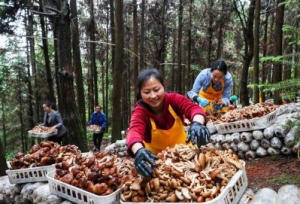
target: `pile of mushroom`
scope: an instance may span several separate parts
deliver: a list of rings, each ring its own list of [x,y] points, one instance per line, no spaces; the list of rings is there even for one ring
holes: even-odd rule
[[[134,168],[130,161],[126,161],[120,158],[115,155],[109,155],[108,152],[100,152],[94,153],[90,152],[85,155],[78,153],[74,159],[60,162],[55,165],[56,169],[56,173],[54,178],[62,182],[66,183],[95,194],[104,196],[112,193],[121,188],[122,185],[128,180],[132,179],[133,175],[132,170]]]
[[[10,162],[10,169],[12,170],[19,169],[36,167],[41,166],[51,165],[61,161],[66,160],[70,157],[74,156],[75,155],[80,151],[77,146],[73,145],[60,146],[58,143],[50,141],[43,141],[38,144],[33,145],[29,152],[30,153],[25,155],[25,154],[21,152],[18,152],[15,156]]]
[[[40,134],[41,133],[45,134],[46,133],[50,133],[54,132],[54,129],[50,127],[42,126],[35,126],[31,131],[31,132]]]
[[[201,150],[194,146],[184,145],[177,145],[173,148],[168,148],[158,154],[159,159],[155,161],[157,166],[153,169],[154,173],[152,178],[144,178],[138,175],[131,181],[125,182],[121,196],[121,200],[124,202],[204,202],[212,200],[218,196],[226,186],[231,179],[237,172],[240,169],[244,168],[243,162],[239,160],[237,156],[230,150],[224,152],[212,147],[203,147]]]
[[[96,125],[90,125],[86,127],[86,130],[92,132],[100,132],[100,126]]]
[[[220,115],[216,115],[216,113],[212,112],[207,112],[208,118],[211,121],[215,124],[226,123],[243,120],[246,120],[264,116],[276,110],[279,106],[271,103],[259,103],[257,104],[243,107],[243,108],[231,110],[227,111],[225,114]]]

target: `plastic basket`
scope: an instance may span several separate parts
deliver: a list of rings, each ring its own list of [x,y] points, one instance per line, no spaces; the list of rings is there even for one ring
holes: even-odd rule
[[[105,196],[100,196],[78,188],[60,181],[56,179],[54,179],[55,173],[55,171],[50,171],[47,175],[49,186],[50,191],[51,193],[59,196],[76,203],[85,204],[119,204],[120,198],[120,189],[109,195]]]
[[[217,197],[210,201],[204,202],[201,203],[206,204],[237,204],[241,198],[246,189],[248,185],[248,182],[245,168],[242,168],[244,169],[238,171],[232,178],[225,188],[224,189]],[[147,202],[126,202],[120,201],[120,204],[144,204]],[[178,202],[174,203],[170,202],[159,202],[159,204],[178,204]],[[190,203],[179,203],[182,204],[192,204]],[[242,161],[244,165],[245,167],[245,162],[243,161]],[[196,204],[196,202],[193,203]]]
[[[9,180],[11,184],[26,183],[43,181],[47,181],[47,176],[46,176],[49,171],[51,171],[55,170],[55,165],[50,165],[46,166],[43,166],[30,168],[11,170],[6,170],[6,174],[8,175]]]
[[[57,133],[57,129],[56,131],[49,133],[37,133],[32,131],[28,131],[28,136],[32,137],[41,138],[47,138],[53,135],[56,135]]]
[[[208,129],[211,134],[215,133],[216,132],[217,132],[216,126],[212,123],[208,123],[207,126]]]
[[[239,121],[228,123],[215,124],[216,129],[219,134],[230,133],[247,131],[251,131],[255,130],[264,129],[268,127],[274,123],[275,122],[278,115],[277,112],[277,110],[274,111],[262,117],[258,118],[254,118],[252,119]]]

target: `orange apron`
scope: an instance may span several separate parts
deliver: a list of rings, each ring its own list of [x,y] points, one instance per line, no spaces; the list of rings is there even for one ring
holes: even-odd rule
[[[213,101],[216,99],[222,99],[222,95],[224,88],[224,80],[222,80],[221,83],[221,87],[222,87],[220,91],[217,91],[213,89],[212,84],[211,82],[209,86],[205,92],[202,89],[199,93],[199,97],[203,98],[209,101],[210,102],[208,106],[204,107],[201,107],[206,111],[214,111],[213,105]],[[222,109],[217,111],[218,112],[225,112],[227,111],[227,107],[223,107]]]
[[[144,142],[145,147],[153,153],[156,154],[163,150],[164,150],[168,147],[173,147],[177,144],[188,144],[185,142],[187,136],[185,130],[184,131],[184,126],[180,118],[175,112],[170,105],[168,109],[174,118],[175,120],[173,125],[170,129],[166,130],[160,129],[156,129],[156,125],[153,119],[151,117],[150,119],[152,128],[151,133],[152,134],[151,143]]]

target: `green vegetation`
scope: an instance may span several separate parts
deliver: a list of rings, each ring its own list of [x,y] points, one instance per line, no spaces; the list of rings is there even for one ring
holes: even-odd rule
[[[283,174],[278,177],[270,179],[267,181],[273,184],[281,185],[292,184],[300,184],[300,177],[296,177],[292,175],[284,174]]]

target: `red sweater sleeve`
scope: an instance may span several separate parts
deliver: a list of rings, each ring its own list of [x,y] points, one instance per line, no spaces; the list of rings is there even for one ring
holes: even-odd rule
[[[138,103],[136,103],[136,106],[132,113],[130,121],[130,125],[126,137],[127,147],[127,151],[129,155],[133,156],[131,149],[134,144],[138,142],[143,144],[143,141],[151,142],[151,127],[150,118],[153,119],[158,129],[170,129],[174,123],[174,119],[168,109],[169,105],[170,105],[176,113],[181,119],[183,122],[183,116],[184,116],[191,121],[196,114],[200,114],[206,117],[205,113],[199,105],[195,104],[188,99],[184,96],[176,93],[166,93],[163,103],[164,103],[164,109],[162,114],[159,118],[149,110]]]

